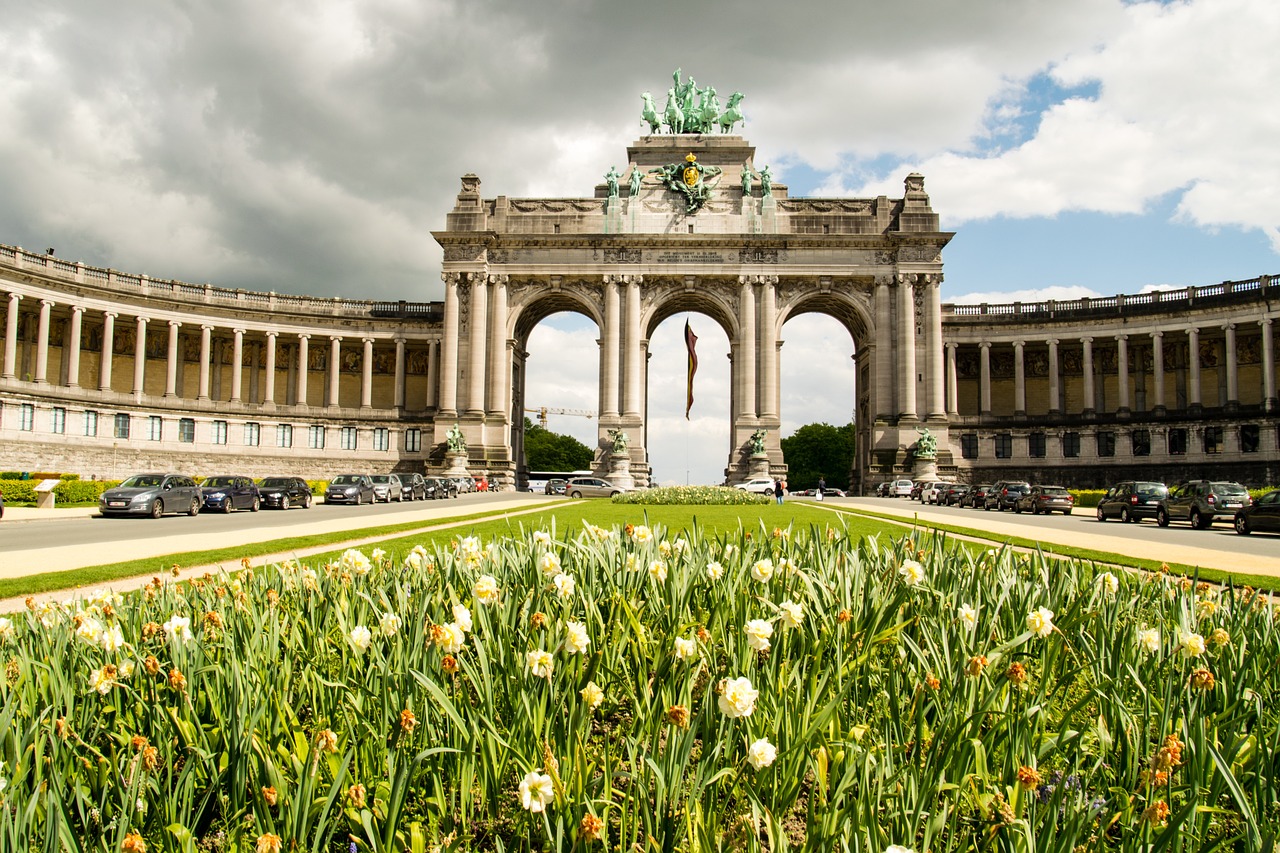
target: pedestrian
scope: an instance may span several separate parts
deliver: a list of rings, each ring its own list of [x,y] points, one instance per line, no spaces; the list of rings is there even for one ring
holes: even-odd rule
[[[4,505],[3,496],[3,491],[4,490],[0,489],[0,518],[4,517],[3,516]]]
[[[820,475],[815,495],[817,501],[822,501],[824,497],[825,485],[825,481],[824,476]]]
[[[780,479],[775,479],[774,488],[776,499],[776,503],[780,505],[783,504],[785,485],[783,481]]]

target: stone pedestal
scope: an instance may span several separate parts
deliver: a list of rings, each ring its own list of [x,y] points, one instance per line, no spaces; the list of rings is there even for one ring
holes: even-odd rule
[[[749,457],[748,470],[748,479],[764,478],[771,477],[769,456],[763,453],[758,454],[754,454]]]
[[[635,487],[634,480],[630,472],[630,457],[628,453],[611,453],[609,461],[609,469],[607,478],[611,484],[626,489],[631,489]]]
[[[913,460],[912,473],[912,479],[933,479],[937,478],[938,474],[936,457],[922,458],[917,457]]]
[[[761,199],[761,231],[766,234],[774,234],[778,232],[777,217],[777,203],[773,196],[770,195]]]
[[[468,455],[464,452],[448,452],[446,455],[446,469],[443,476],[450,477],[457,477],[468,476],[467,466],[468,462]]]
[[[622,221],[621,201],[617,196],[608,198],[606,205],[604,230],[606,234],[614,234],[623,233]]]

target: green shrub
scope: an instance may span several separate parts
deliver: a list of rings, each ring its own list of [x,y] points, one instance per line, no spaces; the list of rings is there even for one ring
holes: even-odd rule
[[[1075,497],[1074,507],[1093,508],[1097,506],[1106,493],[1105,489],[1072,489],[1068,491]]]
[[[77,481],[81,479],[79,474],[69,473],[64,473],[59,476],[59,479],[65,481]]]
[[[64,480],[53,488],[57,503],[87,503],[96,502],[105,490],[119,485],[119,481],[98,481]]]
[[[328,480],[308,480],[307,483],[313,496],[323,496],[328,486]]]
[[[735,488],[716,486],[673,486],[634,491],[619,496],[614,499],[616,503],[644,505],[748,505],[769,503],[770,499],[765,496]]]
[[[25,503],[34,503],[36,499],[34,488],[38,481],[5,477],[0,479],[0,487],[3,491],[3,496],[6,504],[15,505]]]

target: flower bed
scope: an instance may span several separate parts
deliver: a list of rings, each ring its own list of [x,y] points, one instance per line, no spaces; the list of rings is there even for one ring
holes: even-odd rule
[[[773,499],[741,489],[719,486],[671,486],[633,491],[618,496],[614,499],[615,503],[649,505],[729,505],[738,506],[769,503]]]
[[[544,532],[487,542],[464,536],[450,547],[399,554],[349,552],[327,565],[291,564],[177,586],[155,579],[142,594],[37,607],[0,623],[4,668],[0,736],[0,848],[25,850],[27,839],[68,838],[83,850],[347,850],[425,850],[645,849],[960,849],[1037,847],[1136,850],[1153,843],[1205,847],[1224,841],[1255,850],[1280,820],[1276,610],[1248,590],[1220,590],[1162,576],[1116,576],[1081,564],[1002,552],[976,553],[930,539],[848,541],[841,530],[757,530],[708,539],[638,526],[609,530],[589,526],[561,539]]]

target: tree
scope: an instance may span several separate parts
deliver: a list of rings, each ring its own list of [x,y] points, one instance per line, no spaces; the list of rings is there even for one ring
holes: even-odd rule
[[[851,423],[837,428],[825,423],[803,425],[790,437],[782,439],[780,443],[788,469],[788,488],[793,489],[816,488],[819,477],[825,478],[827,486],[847,490],[854,460],[855,438],[855,426]]]
[[[527,470],[540,471],[560,471],[567,472],[590,468],[594,455],[591,449],[573,437],[552,432],[525,418],[524,450]]]

